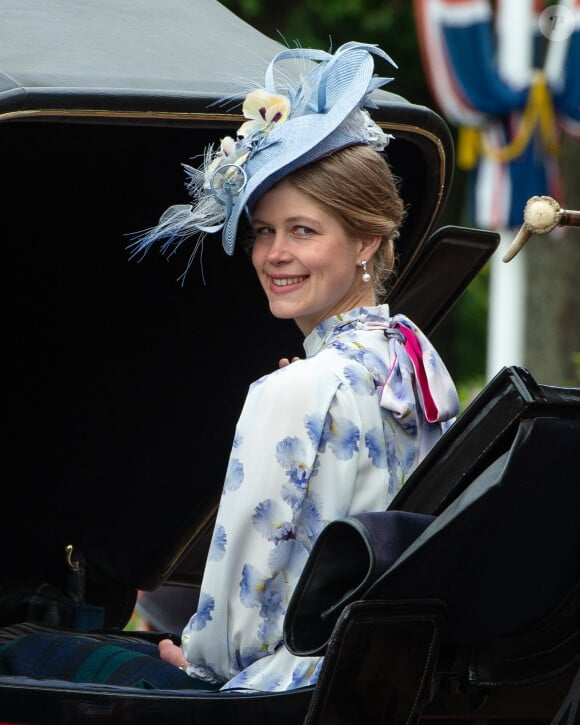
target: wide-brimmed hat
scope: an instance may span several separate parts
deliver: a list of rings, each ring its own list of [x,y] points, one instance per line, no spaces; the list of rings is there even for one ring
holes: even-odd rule
[[[171,253],[191,238],[195,239],[189,262],[205,234],[221,232],[223,248],[230,256],[234,252],[240,219],[244,213],[249,214],[262,194],[291,172],[343,148],[359,144],[369,145],[378,152],[382,152],[391,139],[372,119],[367,109],[375,107],[371,94],[393,79],[375,75],[374,55],[379,57],[396,67],[391,58],[377,46],[352,42],[341,46],[333,53],[311,49],[285,49],[276,55],[267,68],[264,86],[248,93],[243,105],[243,113],[248,120],[238,129],[236,138],[224,137],[217,149],[211,146],[206,150],[200,167],[185,166],[188,179],[187,185],[192,201],[191,205],[179,205],[168,208],[156,226],[139,235],[131,246],[132,255],[141,255],[158,241],[164,253]]]

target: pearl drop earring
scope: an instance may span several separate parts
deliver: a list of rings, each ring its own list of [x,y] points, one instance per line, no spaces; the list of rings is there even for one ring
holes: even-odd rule
[[[367,263],[364,259],[361,263],[361,265],[363,269],[362,282],[367,283],[371,281],[371,276],[368,272],[367,269]]]

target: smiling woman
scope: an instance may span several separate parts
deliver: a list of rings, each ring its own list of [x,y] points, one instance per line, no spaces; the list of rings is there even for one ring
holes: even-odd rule
[[[169,668],[181,687],[281,691],[315,684],[321,665],[321,657],[296,657],[283,644],[283,623],[289,602],[316,538],[328,523],[345,516],[386,509],[413,470],[453,421],[458,405],[455,388],[440,357],[418,327],[404,315],[392,316],[381,296],[393,270],[396,242],[405,211],[383,151],[393,140],[370,118],[371,94],[388,80],[374,76],[374,55],[390,63],[390,58],[375,46],[349,42],[333,54],[309,49],[282,50],[267,69],[264,88],[249,94],[243,107],[246,120],[235,138],[225,137],[216,149],[208,148],[202,169],[186,168],[192,204],[170,207],[157,225],[135,239],[131,253],[139,258],[158,242],[167,254],[192,239],[194,255],[205,235],[220,232],[224,250],[229,254],[250,228],[252,261],[274,317],[294,320],[304,335],[304,358],[251,382],[236,428],[197,607],[183,630],[179,647],[169,640],[161,641],[156,662]],[[142,680],[146,652],[141,651],[131,679],[130,657],[121,655],[127,684]],[[35,668],[53,666],[48,658],[35,664]],[[94,641],[86,654],[94,659]]]
[[[368,283],[363,282],[360,270],[363,261],[371,260],[380,239],[374,237],[352,241],[340,222],[305,194],[293,186],[289,180],[280,182],[259,200],[253,220],[255,240],[252,251],[252,261],[269,302],[270,310],[275,317],[294,320],[303,334],[307,335],[321,322],[335,314],[360,306],[374,304],[374,295]]]
[[[363,305],[374,305],[383,298],[395,262],[394,243],[404,216],[403,204],[390,169],[383,156],[364,145],[354,145],[338,151],[292,173],[260,199],[252,216],[253,239],[252,260],[270,303],[270,309],[276,317],[294,319],[305,336],[320,322],[334,314]],[[288,294],[296,289],[295,284],[309,282],[300,299]],[[311,310],[292,307],[300,301]]]
[[[442,360],[419,329],[404,315],[391,316],[388,304],[380,304],[395,264],[395,244],[404,216],[404,206],[391,171],[382,152],[391,140],[373,121],[366,108],[371,91],[388,81],[374,76],[373,54],[391,62],[386,53],[375,47],[350,42],[333,55],[313,50],[285,50],[275,57],[266,74],[265,88],[249,93],[242,109],[248,120],[240,127],[236,140],[226,137],[200,170],[188,169],[193,206],[169,208],[157,226],[137,241],[135,251],[142,252],[161,239],[165,251],[207,231],[208,209],[212,214],[212,231],[221,230],[224,249],[231,254],[236,239],[248,236],[252,261],[274,317],[294,320],[304,336],[305,357],[252,383],[237,426],[212,542],[203,577],[199,607],[183,631],[181,648],[163,641],[160,655],[198,679],[226,689],[286,690],[315,683],[321,658],[296,658],[283,646],[283,620],[292,592],[318,534],[328,522],[353,513],[384,510],[422,458],[449,425],[457,411],[457,395]],[[276,67],[289,59],[297,59],[304,75],[284,91],[275,81]],[[280,85],[291,77],[282,72]]]

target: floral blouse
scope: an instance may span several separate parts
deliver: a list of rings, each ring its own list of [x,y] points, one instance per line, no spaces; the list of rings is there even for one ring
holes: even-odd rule
[[[405,316],[390,317],[388,305],[362,307],[331,318],[318,325],[304,341],[306,357],[257,380],[250,387],[236,430],[213,535],[204,573],[197,610],[183,630],[182,643],[190,675],[226,688],[246,688],[265,691],[280,691],[315,684],[322,658],[292,656],[283,643],[283,620],[289,601],[316,537],[329,521],[363,512],[385,510],[411,472],[452,421],[459,407],[455,387],[439,355],[418,328]]]

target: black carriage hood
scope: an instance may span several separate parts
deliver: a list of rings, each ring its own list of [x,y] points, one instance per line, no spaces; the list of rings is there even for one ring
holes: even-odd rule
[[[21,537],[8,527],[0,528],[1,583],[48,580],[65,585],[68,571],[63,550],[69,544],[88,559],[88,597],[110,606],[138,588],[151,589],[169,577],[182,582],[199,579],[236,421],[249,382],[276,367],[279,356],[301,354],[301,339],[293,323],[271,319],[245,254],[225,255],[218,240],[207,244],[183,286],[177,281],[186,259],[150,254],[141,264],[127,260],[128,234],[154,224],[162,210],[185,197],[181,164],[240,124],[239,105],[215,103],[236,91],[241,101],[248,83],[260,83],[269,60],[283,46],[253,29],[214,0],[3,0],[0,12],[0,128],[4,311],[2,321],[7,370],[2,383],[9,431],[4,437],[5,485],[9,490],[11,515],[22,523]],[[389,92],[377,92],[376,120],[396,137],[387,150],[409,212],[399,245],[399,269],[391,297],[405,280],[442,210],[451,182],[454,151],[447,126],[436,113]]]

